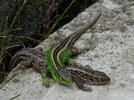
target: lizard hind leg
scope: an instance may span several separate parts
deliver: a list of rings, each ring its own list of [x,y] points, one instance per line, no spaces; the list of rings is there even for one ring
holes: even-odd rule
[[[41,71],[41,75],[43,80],[43,84],[47,87],[49,87],[49,82],[47,78],[47,73],[50,71],[48,70],[50,69],[46,68]]]

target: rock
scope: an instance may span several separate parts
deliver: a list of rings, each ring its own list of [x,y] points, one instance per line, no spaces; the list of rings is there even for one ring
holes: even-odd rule
[[[111,77],[111,82],[109,85],[101,86],[92,86],[93,92],[86,92],[81,90],[77,88],[75,84],[71,86],[66,86],[59,84],[52,80],[50,82],[50,88],[43,87],[42,80],[40,74],[36,72],[31,69],[27,69],[25,73],[20,73],[16,78],[17,82],[13,80],[3,87],[0,91],[0,97],[4,100],[8,100],[12,97],[17,95],[21,93],[21,95],[15,99],[18,100],[57,100],[55,99],[62,100],[80,100],[84,98],[86,100],[90,99],[93,100],[129,100],[133,100],[134,96],[134,67],[134,25],[128,21],[134,19],[133,15],[134,15],[134,0],[122,0],[122,2],[119,0],[113,1],[115,0],[101,0],[101,1],[93,5],[77,16],[76,18],[53,34],[46,40],[35,48],[42,47],[45,52],[47,48],[51,45],[51,41],[60,42],[61,38],[65,37],[74,32],[79,28],[83,27],[83,25],[87,24],[98,12],[102,12],[102,15],[96,24],[91,31],[88,30],[75,44],[74,46],[81,49],[87,48],[90,49],[87,53],[81,54],[77,57],[73,59],[79,63],[86,65],[90,65],[93,69],[100,70],[104,72]]]

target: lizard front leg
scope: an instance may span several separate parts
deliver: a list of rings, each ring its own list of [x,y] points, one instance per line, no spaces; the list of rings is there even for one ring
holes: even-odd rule
[[[49,68],[46,68],[41,71],[41,75],[43,80],[43,84],[47,87],[49,87],[49,82],[47,78],[47,73],[49,72]]]
[[[79,89],[86,91],[88,91],[92,92],[92,89],[90,87],[84,86],[84,83],[78,78],[80,77],[74,76],[72,74],[72,80],[75,82]]]
[[[14,62],[13,65],[15,67],[14,71],[17,71],[17,70],[22,70],[22,73],[31,64],[30,60],[27,59],[24,59],[24,57],[21,57],[17,59],[16,58]],[[23,60],[21,61],[22,58],[23,58]],[[19,61],[20,61],[20,62]],[[18,62],[19,62],[19,63]]]
[[[75,63],[73,60],[67,57],[65,57],[64,56],[63,61],[65,64],[69,64],[74,65]]]
[[[28,68],[26,67],[30,65],[30,63],[26,61],[21,61],[17,66],[15,70],[21,70],[23,71]]]

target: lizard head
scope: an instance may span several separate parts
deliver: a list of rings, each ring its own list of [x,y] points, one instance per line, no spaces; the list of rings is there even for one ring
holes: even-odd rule
[[[58,72],[59,76],[60,74],[61,80],[63,80],[64,83],[63,84],[67,85],[71,85],[72,84],[72,80],[71,73],[65,68],[61,68]]]
[[[47,67],[46,63],[44,62],[45,61],[39,58],[37,58],[33,60],[32,63],[32,64],[34,68],[35,69],[40,72],[42,70]]]
[[[109,84],[110,83],[110,79],[109,76],[108,76],[103,72],[95,70],[91,70],[90,72],[91,74],[89,78],[90,84],[91,85],[102,85]]]

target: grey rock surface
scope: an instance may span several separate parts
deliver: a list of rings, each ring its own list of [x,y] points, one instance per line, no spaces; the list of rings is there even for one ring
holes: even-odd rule
[[[15,100],[84,100],[133,100],[134,96],[134,0],[99,0],[101,1],[93,5],[77,16],[76,18],[53,34],[46,40],[38,46],[44,48],[44,52],[51,44],[59,42],[65,37],[74,32],[79,28],[80,28],[94,18],[94,17],[98,12],[102,12],[102,15],[96,24],[91,31],[89,30],[76,42],[74,46],[80,49],[89,49],[89,51],[82,54],[73,59],[79,63],[86,65],[86,64],[90,65],[93,69],[100,70],[104,72],[111,77],[111,82],[109,85],[101,86],[90,86],[94,90],[91,92],[86,92],[81,90],[77,88],[75,84],[71,86],[66,86],[59,84],[54,81],[50,79],[50,88],[43,87],[42,80],[40,74],[32,69],[28,69],[25,73],[21,73],[13,80],[2,88],[0,91],[0,100],[8,100],[12,97],[17,95],[21,93],[21,95]]]

